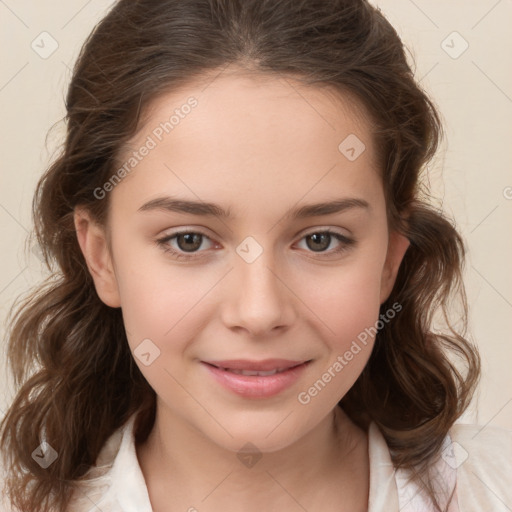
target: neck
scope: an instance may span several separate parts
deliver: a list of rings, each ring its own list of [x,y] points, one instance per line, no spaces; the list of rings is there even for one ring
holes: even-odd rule
[[[269,453],[259,454],[240,460],[237,454],[214,443],[199,432],[177,418],[165,407],[158,407],[154,426],[146,442],[136,448],[139,462],[146,481],[154,512],[169,510],[168,503],[176,503],[176,510],[207,510],[227,512],[231,510],[272,510],[280,503],[283,510],[291,509],[294,502],[307,510],[340,511],[340,503],[366,506],[368,497],[367,435],[353,424],[338,406],[303,438],[285,448]],[[342,501],[332,501],[335,493]],[[324,505],[318,496],[326,496]],[[351,508],[347,506],[347,510],[358,510],[359,506]],[[165,503],[165,507],[159,508],[158,504]]]

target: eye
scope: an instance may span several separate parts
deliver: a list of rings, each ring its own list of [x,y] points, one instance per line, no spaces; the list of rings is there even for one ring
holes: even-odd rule
[[[299,243],[299,247],[304,248],[304,244],[307,250],[311,252],[332,254],[336,254],[348,249],[351,246],[355,244],[355,240],[347,237],[340,233],[329,230],[325,230],[321,231],[313,232],[304,236]]]
[[[177,259],[185,259],[196,258],[204,256],[205,251],[212,248],[216,245],[208,236],[200,232],[192,231],[180,231],[163,237],[157,240],[157,244],[167,253],[169,253]],[[301,238],[298,245],[299,248],[305,249],[309,252],[317,253],[321,256],[328,256],[335,255],[347,250],[356,243],[354,239],[349,238],[343,234],[330,230],[322,230],[309,233]]]
[[[165,251],[174,255],[178,258],[182,258],[193,257],[194,253],[202,253],[203,251],[212,247],[213,243],[211,239],[202,233],[190,231],[186,231],[182,232],[178,232],[164,237],[157,240],[157,242]]]
[[[203,235],[199,233],[181,233],[174,236],[173,240],[174,238],[179,249],[188,252],[196,252],[200,248],[203,243]]]

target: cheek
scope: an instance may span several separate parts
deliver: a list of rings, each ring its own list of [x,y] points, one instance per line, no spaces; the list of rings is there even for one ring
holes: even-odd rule
[[[379,257],[379,252],[372,253],[368,250],[368,255],[360,254],[336,268],[331,268],[321,272],[317,271],[305,279],[301,279],[302,296],[306,298],[312,309],[323,322],[330,333],[340,342],[346,342],[348,337],[356,336],[367,327],[374,324],[378,318],[380,306],[380,291],[383,257]]]
[[[119,262],[119,271],[118,280],[120,289],[122,313],[129,346],[135,362],[150,385],[167,403],[184,403],[191,399],[179,383],[183,381],[183,360],[188,348],[199,336],[203,328],[210,309],[208,300],[204,298],[214,282],[213,276],[200,282],[193,280],[189,273],[172,269],[168,266],[140,267],[131,257]]]
[[[128,272],[119,276],[121,303],[125,325],[135,339],[148,337],[162,342],[172,336],[178,327],[186,324],[190,328],[201,322],[190,325],[190,320],[193,316],[197,320],[197,312],[201,310],[201,300],[212,286],[213,279],[193,280],[193,284],[190,276],[186,273],[175,273],[163,275],[155,270],[145,272]],[[193,334],[191,329],[188,334]]]
[[[130,345],[133,349],[144,339],[152,339],[157,345],[162,346],[163,340],[170,336],[174,328],[184,319],[201,297],[201,292],[207,291],[209,282],[204,283],[178,267],[165,264],[165,259],[159,254],[156,262],[154,251],[146,246],[139,247],[135,244],[126,244],[122,236],[118,236],[115,269],[124,321]]]
[[[298,396],[299,403],[303,405],[312,404],[311,414],[320,414],[322,409],[341,399],[353,385],[363,370],[370,356],[374,344],[380,307],[379,299],[380,275],[371,265],[356,265],[337,270],[336,275],[325,276],[316,280],[316,284],[307,291],[308,303],[315,314],[309,316],[313,331],[317,336],[321,332],[326,352],[316,369],[315,374]]]

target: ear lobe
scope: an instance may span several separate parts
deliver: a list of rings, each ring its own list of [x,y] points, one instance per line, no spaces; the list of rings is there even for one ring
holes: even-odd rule
[[[400,265],[407,250],[411,242],[403,235],[395,231],[390,233],[389,238],[388,249],[381,279],[381,291],[380,302],[381,304],[387,300],[394,286]]]
[[[88,211],[83,208],[75,208],[74,215],[74,221],[78,242],[85,259],[88,269],[93,279],[97,293],[101,300],[107,305],[114,308],[120,307],[120,298],[115,274],[104,228],[95,222]]]

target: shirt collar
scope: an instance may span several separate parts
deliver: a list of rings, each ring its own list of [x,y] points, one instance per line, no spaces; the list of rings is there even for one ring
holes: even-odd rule
[[[370,473],[370,483],[368,512],[386,512],[399,510],[399,505],[395,475],[395,469],[392,462],[388,447],[380,431],[375,423],[371,423],[368,430],[368,442]]]
[[[112,485],[110,490],[124,512],[152,512],[152,509],[145,480],[137,458],[134,437],[134,424],[136,415],[134,413],[122,428],[122,437],[118,452],[111,470]]]

